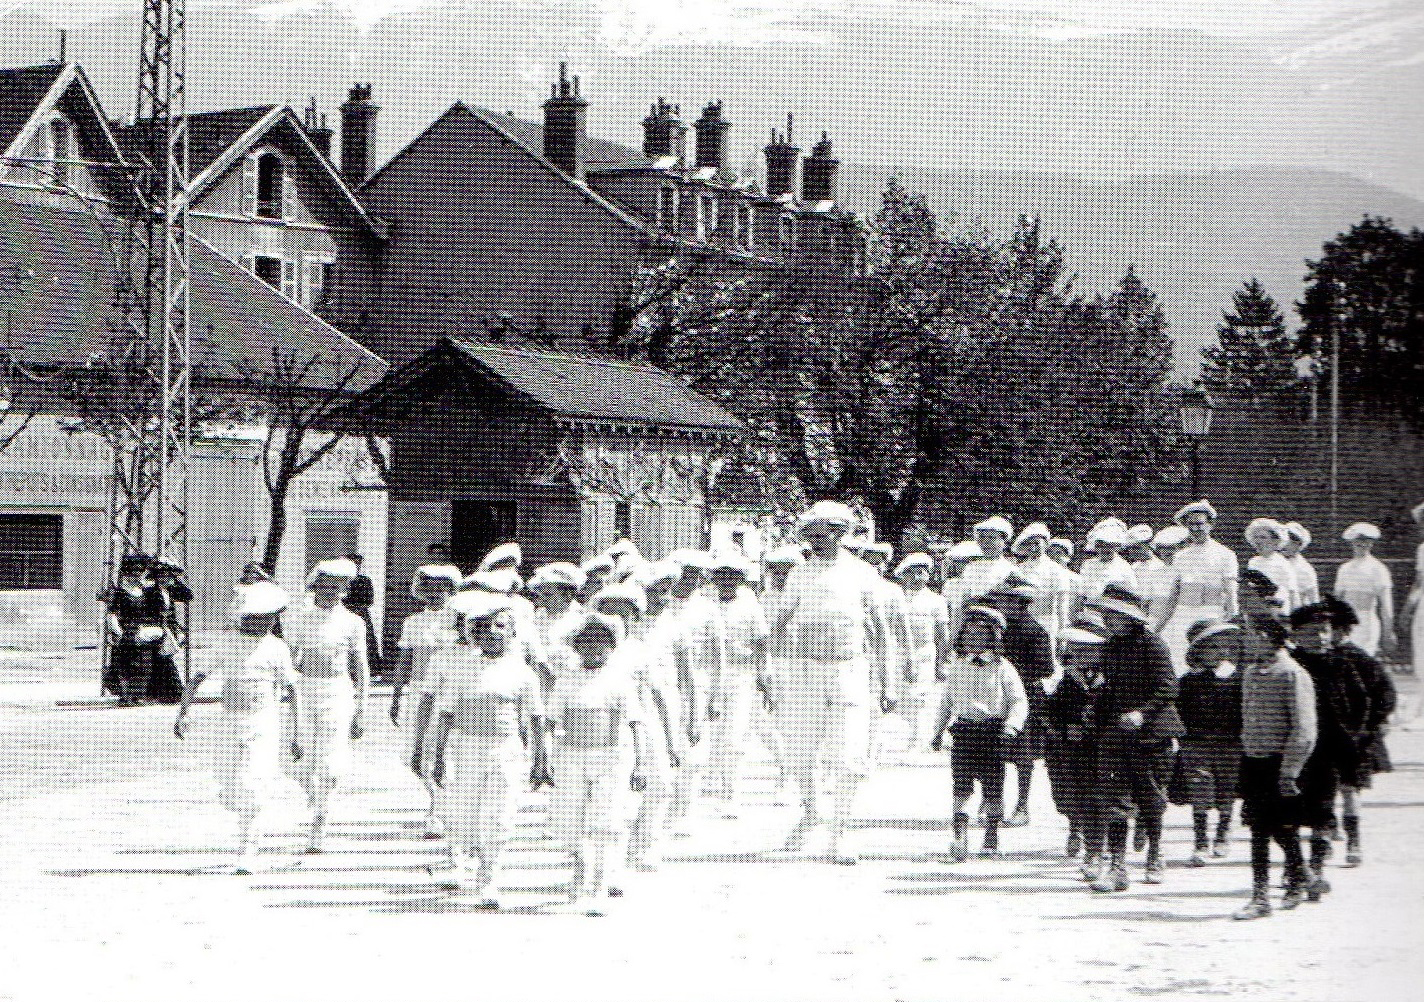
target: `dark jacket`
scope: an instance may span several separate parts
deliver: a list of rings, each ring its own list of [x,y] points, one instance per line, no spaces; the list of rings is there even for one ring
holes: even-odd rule
[[[374,603],[375,597],[373,582],[369,577],[363,574],[358,574],[350,583],[347,594],[343,602],[346,607],[359,615],[366,616]]]
[[[1144,722],[1137,734],[1142,741],[1159,741],[1183,736],[1185,731],[1175,706],[1178,684],[1168,649],[1157,636],[1140,627],[1124,635],[1110,638],[1102,647],[1102,670],[1106,680],[1096,713],[1099,731],[1118,727],[1120,715],[1135,711],[1142,712]]]
[[[1021,679],[1029,702],[1031,715],[1037,719],[1042,716],[1045,697],[1040,681],[1054,675],[1053,645],[1047,631],[1025,610],[1011,612],[1006,616],[1007,626],[1003,635],[1004,656],[1013,664]]]
[[[1370,714],[1369,697],[1348,651],[1344,647],[1320,653],[1297,650],[1291,654],[1311,677],[1315,689],[1318,726],[1318,735],[1314,756],[1331,768],[1348,784],[1355,785],[1362,766],[1361,746],[1368,733],[1367,726]]]
[[[1050,733],[1059,740],[1079,741],[1092,737],[1094,729],[1094,708],[1097,697],[1101,690],[1100,680],[1088,680],[1074,671],[1066,670],[1053,694],[1047,697],[1043,713],[1044,723]]]
[[[1188,739],[1226,739],[1239,742],[1242,725],[1242,688],[1240,671],[1225,679],[1219,678],[1210,670],[1189,672],[1180,679],[1176,705]]]

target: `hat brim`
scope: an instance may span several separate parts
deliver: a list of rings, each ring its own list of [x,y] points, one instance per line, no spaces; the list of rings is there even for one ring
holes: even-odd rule
[[[1103,611],[1117,612],[1145,625],[1150,621],[1147,612],[1134,604],[1117,599],[1104,597],[1088,603],[1090,607]]]

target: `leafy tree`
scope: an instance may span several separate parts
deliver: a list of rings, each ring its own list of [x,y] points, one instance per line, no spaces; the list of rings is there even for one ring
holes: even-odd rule
[[[1301,352],[1319,358],[1324,378],[1329,379],[1333,341],[1338,335],[1342,396],[1348,406],[1376,408],[1383,407],[1419,426],[1424,425],[1424,400],[1418,389],[1424,376],[1424,231],[1401,232],[1388,219],[1368,216],[1324,245],[1321,259],[1308,262],[1307,289],[1297,309],[1304,323],[1297,343]]]
[[[1298,384],[1295,366],[1296,348],[1295,339],[1288,335],[1283,317],[1276,303],[1259,281],[1252,278],[1233,294],[1233,309],[1223,313],[1223,322],[1217,327],[1218,343],[1204,348],[1203,382],[1212,390],[1236,394],[1251,400],[1279,399],[1294,390]]]

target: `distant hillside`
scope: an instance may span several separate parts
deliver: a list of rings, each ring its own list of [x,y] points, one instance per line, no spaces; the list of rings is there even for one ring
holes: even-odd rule
[[[1088,293],[1109,289],[1131,263],[1160,297],[1178,338],[1178,367],[1185,374],[1195,370],[1201,343],[1210,340],[1233,291],[1247,278],[1258,277],[1280,303],[1290,322],[1296,320],[1292,305],[1301,295],[1305,259],[1318,257],[1323,242],[1369,213],[1389,217],[1400,227],[1424,226],[1424,202],[1346,174],[1270,168],[1158,173],[1110,183],[1064,174],[968,170],[895,169],[847,164],[842,168],[841,195],[846,205],[868,216],[874,212],[886,178],[896,172],[909,190],[924,193],[942,221],[980,219],[997,234],[1005,233],[1019,214],[1039,214],[1046,233],[1064,244],[1069,270],[1078,274],[1077,288]]]

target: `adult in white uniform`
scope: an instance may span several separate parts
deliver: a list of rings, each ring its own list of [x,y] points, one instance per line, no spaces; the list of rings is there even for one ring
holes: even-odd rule
[[[1173,519],[1188,532],[1189,539],[1175,554],[1172,565],[1174,583],[1159,615],[1153,621],[1153,628],[1167,644],[1178,677],[1186,672],[1187,631],[1195,623],[1202,620],[1234,619],[1237,611],[1238,559],[1232,551],[1212,538],[1212,528],[1218,514],[1208,500],[1183,505]]]
[[[434,733],[427,746],[432,750],[415,761],[440,788],[439,808],[447,835],[453,871],[452,889],[479,894],[482,907],[497,908],[498,869],[503,852],[514,833],[520,795],[529,785],[543,782],[547,773],[542,693],[539,680],[523,655],[515,636],[516,626],[507,596],[471,591],[453,600],[462,622],[463,644],[432,662],[422,723],[429,719]],[[417,748],[426,747],[421,732]],[[529,752],[521,736],[528,735]]]
[[[904,590],[888,576],[894,554],[893,546],[887,542],[882,541],[865,544],[857,554],[875,571],[878,592],[889,629],[888,637],[890,660],[887,670],[898,689],[904,690],[913,685],[916,676],[913,660],[913,646],[908,605]],[[889,751],[892,732],[898,727],[902,732],[899,751],[908,751],[914,747],[914,717],[905,714],[905,706],[899,705],[896,714],[881,716],[876,729],[873,759],[878,762]]]
[[[568,562],[554,562],[540,566],[530,578],[527,587],[533,600],[535,630],[547,660],[548,669],[540,676],[546,698],[555,683],[553,672],[556,666],[568,663],[568,659],[555,657],[554,652],[564,644],[564,638],[580,621],[584,610],[577,598],[585,583],[585,574],[578,566]]]
[[[284,627],[299,675],[296,744],[301,756],[295,762],[296,777],[305,790],[312,813],[307,853],[320,853],[323,849],[330,798],[350,768],[352,758],[351,741],[362,737],[364,700],[370,684],[364,621],[340,603],[358,569],[352,561],[342,558],[317,563],[307,578],[310,604]]]
[[[771,630],[773,638],[784,638],[789,654],[782,676],[770,681],[774,711],[781,720],[789,757],[801,793],[802,816],[788,840],[787,849],[800,849],[820,821],[817,805],[818,766],[826,759],[834,782],[834,804],[829,829],[829,856],[836,863],[853,864],[859,859],[845,844],[844,835],[860,785],[869,774],[872,721],[877,699],[882,713],[894,709],[895,682],[888,674],[888,630],[873,571],[841,545],[856,520],[846,505],[822,500],[815,504],[798,519],[798,532],[811,549],[810,557],[791,571]]]
[[[725,666],[727,647],[721,619],[706,588],[710,553],[680,548],[666,558],[680,567],[681,575],[671,589],[668,612],[678,621],[676,659],[683,716],[682,726],[687,738],[687,752],[676,775],[671,817],[679,835],[686,835],[694,800],[701,794],[701,784],[709,764],[710,726],[718,712],[711,699]]]
[[[1033,522],[1022,530],[1012,546],[1012,553],[1019,559],[1015,572],[1032,584],[1035,591],[1034,598],[1029,610],[1034,619],[1052,636],[1056,636],[1066,622],[1074,586],[1073,576],[1067,569],[1048,555],[1048,544],[1052,538],[1047,526],[1042,522]]]
[[[427,677],[431,657],[437,650],[453,646],[457,640],[455,611],[448,603],[464,577],[455,565],[426,565],[417,569],[411,581],[411,594],[423,607],[405,619],[397,645],[400,656],[394,678],[390,717],[402,732],[401,753],[403,762],[408,762],[416,751],[415,742],[417,709],[421,695],[429,691]],[[429,805],[423,827],[428,838],[440,836],[438,817],[435,810],[437,789],[427,776],[419,776],[429,798]],[[417,705],[402,702],[407,688]]]
[[[1171,573],[1169,565],[1157,554],[1153,545],[1156,534],[1150,525],[1140,524],[1128,529],[1128,545],[1124,553],[1138,581],[1138,594],[1148,603],[1149,613],[1153,607],[1160,609],[1171,587]]]
[[[1321,600],[1318,575],[1312,564],[1303,556],[1303,552],[1312,543],[1312,536],[1308,529],[1298,522],[1290,522],[1285,524],[1286,541],[1280,552],[1286,557],[1295,573],[1300,605],[1311,605]]]
[[[1075,615],[1083,605],[1092,603],[1102,596],[1109,585],[1116,585],[1137,594],[1140,587],[1134,568],[1121,556],[1121,552],[1128,544],[1128,527],[1121,519],[1110,517],[1097,523],[1088,534],[1084,547],[1090,554],[1080,567]]]
[[[946,599],[928,587],[934,559],[923,553],[913,553],[903,559],[894,572],[904,591],[911,639],[911,674],[902,705],[904,715],[911,724],[911,747],[913,751],[929,754],[935,719],[943,692],[943,666],[950,653],[949,611]]]
[[[1276,585],[1278,596],[1282,604],[1282,613],[1287,615],[1300,605],[1300,591],[1295,572],[1289,560],[1281,551],[1287,539],[1286,527],[1277,520],[1266,518],[1256,518],[1249,523],[1244,532],[1244,539],[1254,550],[1253,556],[1249,558],[1247,566],[1264,574]]]
[[[221,711],[213,722],[211,747],[213,771],[219,787],[219,802],[239,818],[239,856],[232,872],[247,875],[256,870],[262,835],[261,817],[272,804],[281,778],[280,760],[285,746],[281,701],[284,694],[295,692],[296,675],[287,644],[272,633],[288,600],[286,592],[268,580],[246,584],[239,597],[232,629],[215,649],[204,652],[183,693],[174,728],[175,737],[184,740],[189,730],[188,714],[192,697],[210,676],[219,686]]]
[[[1148,575],[1145,590],[1149,592],[1149,615],[1154,622],[1163,615],[1175,580],[1172,567],[1177,551],[1190,539],[1187,531],[1178,524],[1173,523],[1155,532],[1151,542],[1151,548],[1161,568],[1152,575]],[[1145,577],[1139,570],[1139,579]]]
[[[1348,603],[1355,609],[1360,621],[1349,634],[1348,640],[1372,656],[1392,653],[1396,648],[1392,577],[1387,567],[1371,553],[1381,536],[1379,528],[1369,523],[1360,522],[1349,526],[1341,535],[1350,545],[1355,556],[1338,568],[1334,584],[1334,594]]]
[[[972,561],[966,565],[954,588],[946,586],[944,594],[950,605],[952,635],[956,634],[964,606],[973,599],[985,594],[1015,571],[1016,565],[1006,555],[1009,542],[1013,537],[1013,525],[1003,516],[994,516],[974,525],[974,539],[983,557]]]

